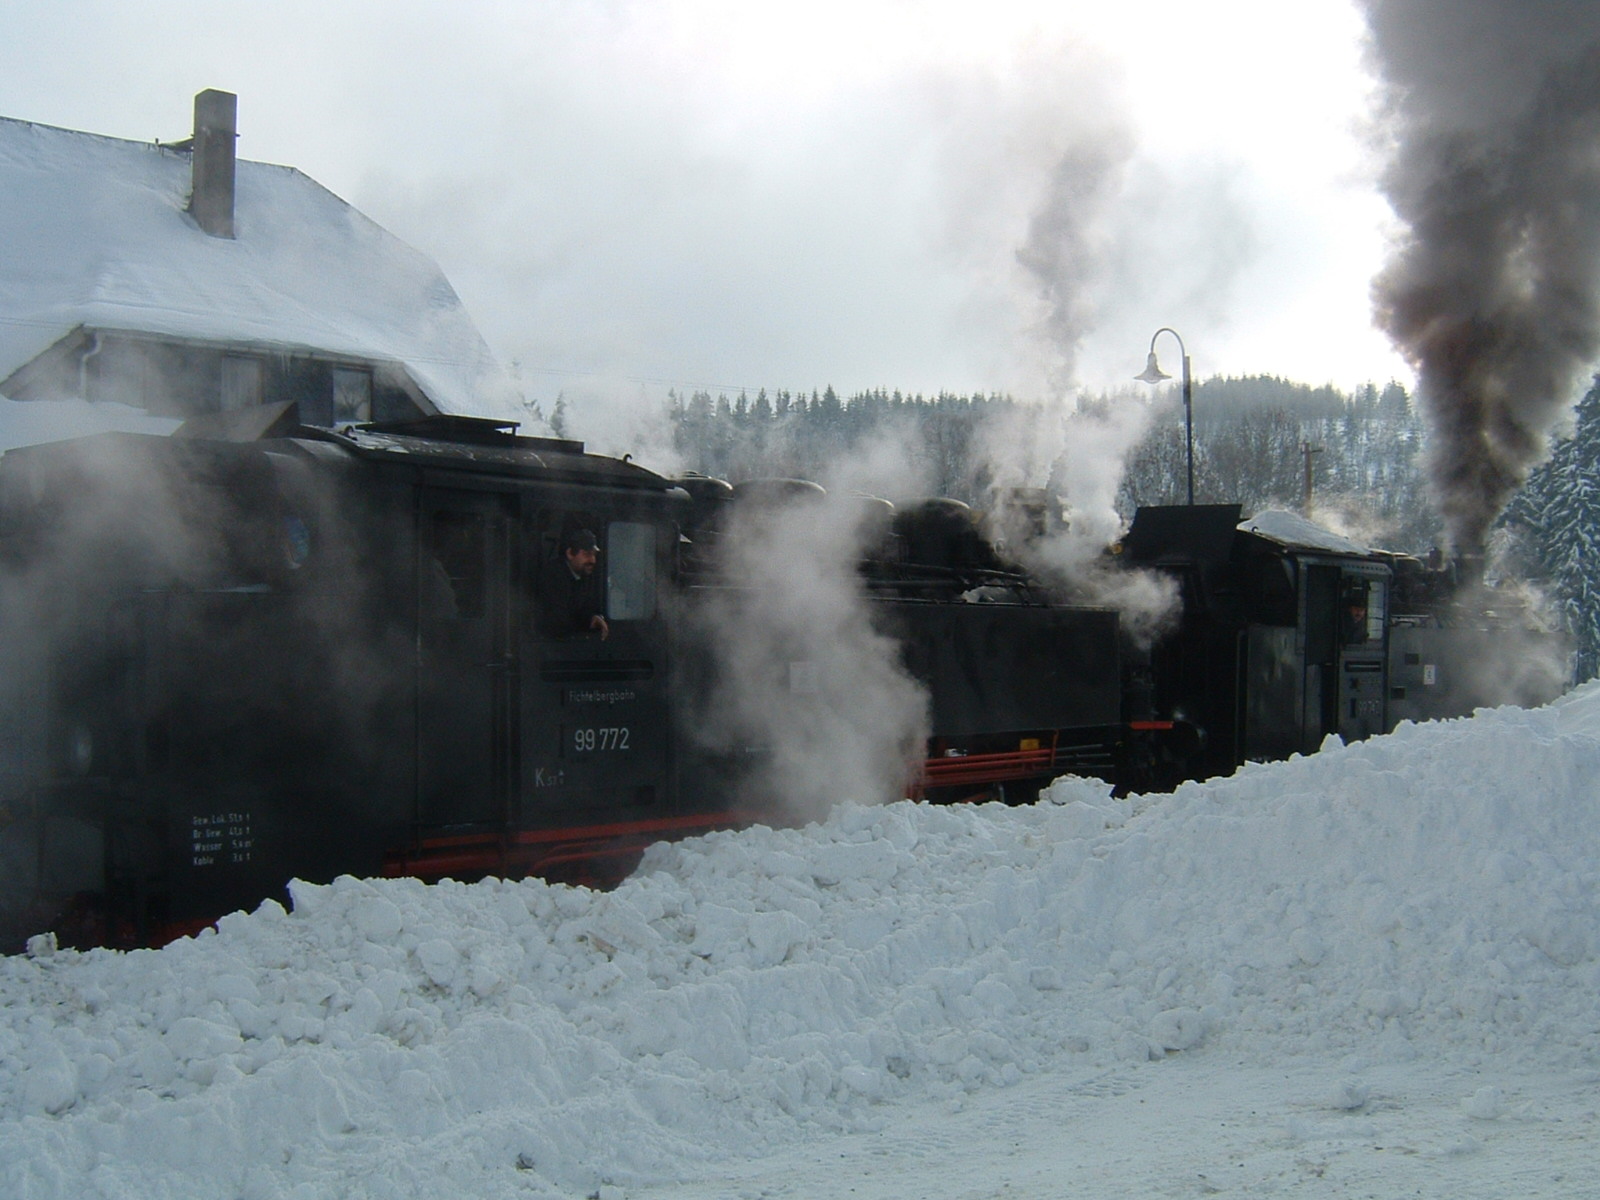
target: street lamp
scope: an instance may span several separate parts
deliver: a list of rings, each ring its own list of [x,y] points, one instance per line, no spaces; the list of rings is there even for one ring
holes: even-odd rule
[[[1182,359],[1182,394],[1185,413],[1186,436],[1187,502],[1190,507],[1194,505],[1194,473],[1191,370],[1190,360],[1181,337],[1170,327],[1162,327],[1153,335],[1145,369],[1133,378],[1152,385],[1171,378],[1159,368],[1155,351],[1155,342],[1163,332],[1171,334],[1178,342]]]

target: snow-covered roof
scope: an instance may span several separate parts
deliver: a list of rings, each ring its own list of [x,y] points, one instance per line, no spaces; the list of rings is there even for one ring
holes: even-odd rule
[[[1369,549],[1347,538],[1316,525],[1298,514],[1282,510],[1265,510],[1240,523],[1238,529],[1289,548],[1344,555],[1363,556],[1369,554]]]
[[[295,168],[239,160],[236,173],[235,239],[207,236],[186,211],[191,185],[191,156],[169,148],[0,118],[0,381],[80,326],[399,363],[441,412],[515,419],[525,418],[512,388],[447,279],[434,263]]]

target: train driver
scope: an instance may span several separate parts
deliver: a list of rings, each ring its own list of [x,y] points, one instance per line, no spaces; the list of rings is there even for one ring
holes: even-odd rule
[[[567,637],[597,631],[602,641],[609,637],[609,626],[604,616],[596,572],[600,550],[596,535],[588,529],[575,529],[563,534],[559,560],[548,574],[542,602],[541,621],[542,632],[549,637]]]

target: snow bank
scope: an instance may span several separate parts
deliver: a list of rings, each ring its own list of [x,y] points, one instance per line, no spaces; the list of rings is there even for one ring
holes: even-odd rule
[[[1307,1053],[1393,1062],[1424,1055],[1570,1071],[1600,1066],[1596,781],[1600,779],[1600,693],[1591,688],[1545,711],[1500,710],[1395,734],[1161,795],[1114,802],[1097,782],[1061,780],[1032,808],[851,807],[804,831],[750,830],[652,850],[639,874],[613,893],[500,880],[468,885],[342,879],[326,887],[294,886],[292,914],[275,904],[224,919],[216,932],[153,952],[55,952],[41,939],[30,955],[0,961],[0,1194],[10,1197],[576,1196],[686,1178],[715,1158],[765,1152],[826,1130],[873,1130],[910,1100],[963,1099],[1046,1071],[1183,1056],[1262,1066]]]

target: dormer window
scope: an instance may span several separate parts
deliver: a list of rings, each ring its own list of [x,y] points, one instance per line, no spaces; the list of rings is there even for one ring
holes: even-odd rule
[[[340,425],[364,423],[372,420],[372,375],[370,370],[362,368],[335,367],[331,370],[333,402],[333,425]]]
[[[233,411],[257,406],[263,403],[263,363],[259,358],[231,354],[222,356],[220,382],[220,408],[224,411]]]

